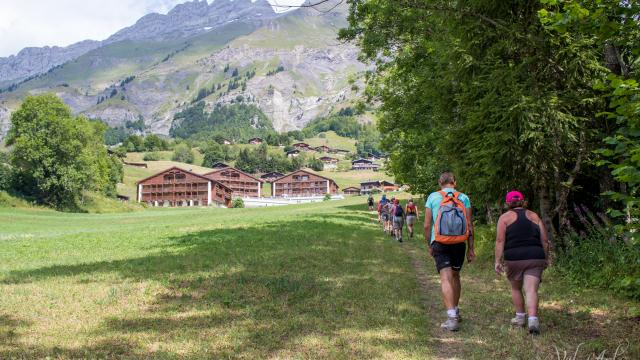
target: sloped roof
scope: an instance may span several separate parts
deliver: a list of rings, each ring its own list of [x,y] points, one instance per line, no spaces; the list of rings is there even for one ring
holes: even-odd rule
[[[223,171],[230,171],[228,170],[236,171],[249,177],[259,182],[263,182],[263,180],[261,179],[256,178],[256,177],[241,170],[233,167],[225,167],[227,168],[223,168],[212,171],[205,174],[203,175],[205,176],[209,175]]]
[[[274,183],[288,176],[293,175],[299,173],[304,173],[322,178],[326,180],[328,180],[334,183],[339,189],[339,187],[335,181],[335,180],[320,175],[307,170],[301,169],[300,169],[280,177],[273,181]]]
[[[171,166],[173,167],[168,168],[150,176],[136,182],[137,185],[145,181],[173,170],[178,170],[189,174],[205,180],[217,183],[231,191],[232,191],[232,189],[214,179],[209,178],[203,175],[198,174],[188,170],[180,168],[176,166]]]
[[[262,175],[259,177],[262,178],[274,176],[280,177],[284,176],[284,174],[279,172],[275,172],[269,172]]]
[[[367,159],[361,158],[358,159],[354,160],[353,159],[352,164],[353,164],[361,162],[367,163],[371,164],[373,162]]]

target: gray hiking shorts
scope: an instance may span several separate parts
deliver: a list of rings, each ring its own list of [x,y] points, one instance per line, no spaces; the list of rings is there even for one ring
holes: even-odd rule
[[[393,219],[393,228],[398,230],[402,228],[404,224],[404,220],[402,216],[394,216]]]
[[[414,215],[407,215],[406,219],[407,225],[414,225],[417,217]]]

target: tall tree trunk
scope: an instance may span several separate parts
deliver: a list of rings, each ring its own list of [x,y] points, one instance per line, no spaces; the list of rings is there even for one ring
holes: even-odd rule
[[[549,190],[548,185],[542,183],[537,185],[536,192],[536,197],[539,202],[539,206],[540,216],[547,230],[549,238],[549,241],[552,246],[558,246],[562,244],[556,244],[557,234],[556,230],[553,224],[551,207],[549,197]]]
[[[494,223],[493,218],[493,214],[491,206],[487,204],[486,206],[485,204],[486,212],[486,216],[487,224],[489,225],[493,225]]]

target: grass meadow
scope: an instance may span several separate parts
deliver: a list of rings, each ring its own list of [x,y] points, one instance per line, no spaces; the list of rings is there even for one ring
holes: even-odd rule
[[[210,209],[206,208],[156,209],[115,214],[69,214],[40,209],[0,208],[0,359],[52,358],[199,359],[241,358],[246,359],[436,359],[453,358],[557,359],[556,353],[579,354],[578,359],[606,351],[609,359],[620,345],[618,359],[639,357],[638,304],[597,291],[570,289],[551,269],[545,277],[541,293],[542,336],[535,337],[507,325],[511,312],[507,282],[493,275],[491,232],[485,228],[480,231],[477,263],[466,265],[463,271],[462,328],[457,334],[442,333],[438,327],[443,315],[435,269],[422,244],[422,233],[400,245],[381,232],[373,214],[364,209],[365,197],[352,197],[345,200],[293,206],[252,209]]]

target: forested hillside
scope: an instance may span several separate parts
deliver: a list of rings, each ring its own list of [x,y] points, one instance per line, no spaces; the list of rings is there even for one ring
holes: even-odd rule
[[[169,134],[174,137],[185,138],[197,137],[204,138],[209,138],[222,137],[234,142],[245,143],[252,137],[265,137],[276,133],[270,121],[262,111],[254,105],[238,104],[216,106],[210,113],[205,110],[205,103],[201,101],[194,105],[176,114]]]
[[[580,279],[640,298],[639,226],[640,144],[640,116],[637,110],[640,103],[640,29],[638,21],[640,6],[637,2],[552,0],[516,2],[508,1],[440,1],[408,2],[355,0],[350,2],[350,26],[340,32],[342,39],[356,41],[364,57],[377,68],[369,79],[366,93],[372,102],[381,104],[380,132],[383,138],[383,148],[391,154],[390,169],[400,182],[410,184],[414,192],[427,193],[435,188],[437,175],[446,168],[457,173],[460,188],[471,195],[479,219],[492,224],[500,213],[505,193],[514,188],[524,191],[531,207],[540,213],[552,236],[552,242],[558,254],[567,254]],[[586,271],[584,264],[594,264],[593,273]]]

